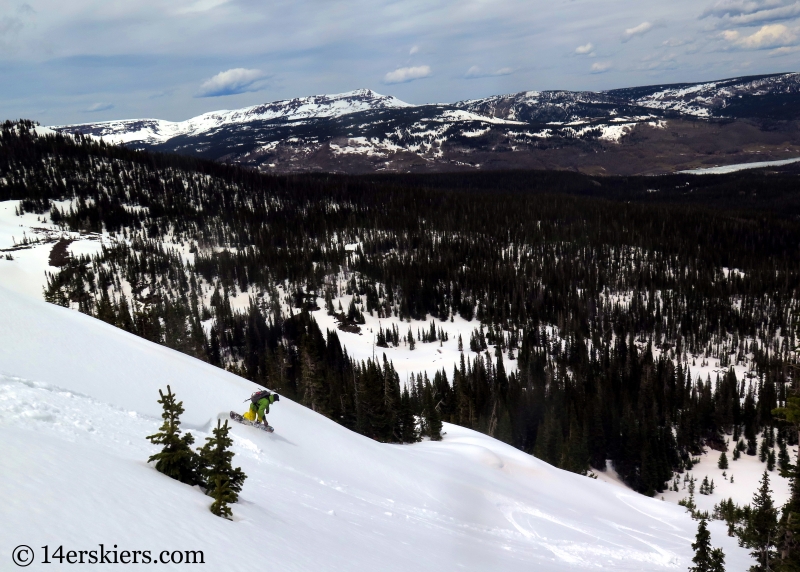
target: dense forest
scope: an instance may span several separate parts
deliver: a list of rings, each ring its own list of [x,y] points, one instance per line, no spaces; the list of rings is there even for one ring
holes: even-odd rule
[[[138,152],[79,137],[32,136],[32,123],[4,124],[0,141],[0,200],[22,199],[20,209],[35,212],[72,231],[111,234],[114,243],[92,258],[66,256],[66,238],[54,246],[45,298],[230,370],[284,394],[358,432],[385,442],[413,442],[424,436],[440,438],[443,421],[481,430],[562,468],[581,473],[604,468],[608,460],[632,488],[649,495],[665,490],[704,448],[721,449],[727,439],[739,443],[742,454],[754,455],[770,434],[773,447],[797,444],[797,431],[773,415],[794,392],[800,279],[800,189],[796,172],[599,179],[568,172],[521,172],[419,176],[271,176],[187,157]],[[344,350],[336,330],[322,331],[310,313],[324,306],[342,330],[357,329],[365,314],[402,318],[422,336],[394,328],[380,331],[379,346],[433,342],[444,335],[437,326],[459,316],[475,324],[458,364],[431,377],[423,373],[402,381],[390,360],[354,360]],[[700,378],[691,371],[711,361],[724,373]],[[249,294],[248,307],[236,307],[230,299]],[[506,372],[503,356],[518,367]],[[793,468],[784,457],[778,470]]]

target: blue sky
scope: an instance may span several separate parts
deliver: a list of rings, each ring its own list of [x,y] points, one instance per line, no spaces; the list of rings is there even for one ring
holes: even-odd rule
[[[228,109],[297,96],[340,92],[365,87],[414,103],[444,102],[533,89],[595,90],[658,83],[702,80],[800,69],[800,0],[311,0],[118,0],[0,0],[0,108],[3,118],[31,117],[46,125],[140,117],[182,120],[210,110]]]

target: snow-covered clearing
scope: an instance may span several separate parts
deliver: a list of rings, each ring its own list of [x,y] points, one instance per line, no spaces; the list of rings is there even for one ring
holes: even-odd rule
[[[381,444],[356,434],[285,398],[273,407],[270,417],[274,435],[238,425],[233,427],[235,460],[249,475],[231,523],[209,513],[210,499],[197,490],[164,477],[144,462],[157,449],[144,439],[160,425],[157,390],[170,384],[186,408],[183,425],[202,441],[212,425],[230,409],[243,409],[242,401],[257,386],[225,371],[141,339],[79,313],[18,295],[0,286],[0,469],[6,501],[0,531],[3,568],[13,547],[24,543],[39,552],[30,570],[50,569],[41,563],[41,546],[64,546],[64,550],[89,550],[118,545],[118,550],[202,550],[205,563],[213,570],[246,570],[267,563],[274,570],[584,570],[686,570],[697,525],[681,507],[557,469],[483,434],[446,424],[444,441],[401,446]],[[714,544],[725,549],[727,571],[743,571],[751,564],[745,550],[725,534],[723,523],[711,523]],[[111,569],[114,565],[96,565],[97,570]]]
[[[347,350],[348,354],[358,360],[366,360],[375,357],[382,360],[384,353],[388,361],[392,361],[404,384],[407,375],[426,372],[430,378],[443,368],[452,381],[453,368],[460,363],[461,353],[458,349],[458,336],[462,337],[465,359],[472,360],[479,355],[469,350],[470,334],[481,325],[477,320],[467,321],[459,316],[454,316],[452,321],[443,322],[437,319],[433,320],[437,331],[441,329],[448,334],[449,341],[425,343],[417,340],[414,350],[410,350],[407,344],[401,342],[400,346],[378,347],[376,343],[379,328],[386,330],[396,327],[401,337],[406,336],[410,328],[415,338],[418,332],[428,330],[432,319],[408,322],[395,317],[381,318],[364,313],[365,324],[360,326],[361,333],[337,332],[342,345]],[[337,330],[338,321],[322,309],[312,313],[323,333],[327,330]],[[506,351],[503,361],[506,372],[514,371],[518,368],[516,360],[510,360]],[[348,307],[352,296],[346,295],[334,300],[334,306],[338,307],[338,299],[344,308]],[[494,346],[488,345],[492,361],[496,360]],[[318,303],[323,303],[323,299],[318,299]]]
[[[667,491],[656,496],[672,502],[677,502],[689,496],[688,483],[684,483],[684,477],[692,476],[696,481],[694,500],[698,510],[712,512],[715,504],[730,498],[738,505],[751,504],[754,490],[755,491],[766,467],[766,463],[760,461],[758,456],[748,456],[744,452],[738,460],[733,461],[733,453],[736,443],[729,440],[728,449],[726,453],[729,467],[726,471],[717,467],[721,452],[708,449],[700,457],[701,461],[684,475],[679,475],[679,492]],[[776,506],[781,507],[788,501],[790,493],[790,484],[788,479],[781,477],[777,470],[769,472],[773,500]],[[714,492],[709,495],[699,494],[699,487],[705,476],[714,483]],[[788,447],[792,459],[796,458],[797,447]],[[729,482],[732,476],[735,482]],[[779,449],[775,447],[776,455]],[[761,442],[761,436],[757,441]]]
[[[743,170],[770,167],[782,166],[799,162],[800,158],[792,158],[781,160],[754,162],[704,168],[681,171],[678,173],[699,175],[712,174],[724,174],[736,172]]]
[[[43,288],[47,285],[45,272],[55,272],[59,269],[49,266],[49,257],[54,244],[62,237],[73,241],[67,248],[73,256],[90,255],[100,252],[103,243],[109,244],[110,239],[109,235],[85,234],[63,231],[49,221],[49,214],[40,215],[27,212],[21,216],[15,215],[15,210],[19,208],[20,200],[0,201],[0,284],[17,292],[42,299]],[[53,201],[60,207],[69,209],[69,202]]]

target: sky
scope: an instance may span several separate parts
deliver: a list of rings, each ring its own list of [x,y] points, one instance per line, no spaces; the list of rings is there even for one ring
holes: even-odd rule
[[[208,111],[237,108],[287,98],[368,88],[416,104],[453,101],[521,91],[553,89],[596,90],[671,82],[690,82],[766,73],[800,70],[800,0],[204,0],[0,0],[0,119],[25,117],[49,125],[131,118],[187,119]]]

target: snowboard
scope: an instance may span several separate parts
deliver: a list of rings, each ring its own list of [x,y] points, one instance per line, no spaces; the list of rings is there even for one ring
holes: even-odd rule
[[[270,433],[274,432],[274,428],[268,425],[263,425],[259,423],[251,421],[245,418],[241,415],[231,410],[230,414],[230,418],[234,420],[245,425],[249,425]]]

